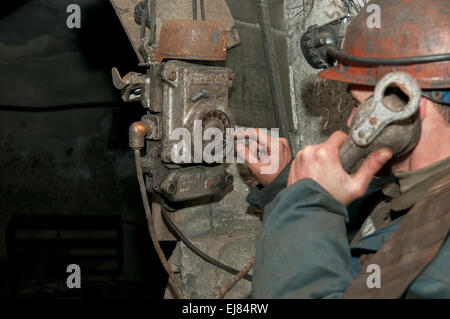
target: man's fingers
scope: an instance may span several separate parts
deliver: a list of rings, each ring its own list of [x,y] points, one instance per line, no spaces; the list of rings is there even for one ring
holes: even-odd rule
[[[250,128],[248,129],[236,131],[232,134],[235,138],[236,139],[242,139],[249,138],[247,139],[257,140],[260,133],[260,132],[259,128]]]
[[[260,168],[261,164],[258,159],[256,154],[250,151],[250,150],[246,145],[241,143],[237,143],[236,148],[238,156],[245,161],[245,162],[249,167],[252,171],[253,171]]]
[[[371,153],[364,161],[361,166],[358,170],[353,176],[354,181],[362,187],[363,187],[365,190],[374,176],[384,165],[392,156],[392,152],[389,148],[384,148],[377,151]]]
[[[328,139],[326,143],[331,146],[335,148],[339,148],[341,144],[345,141],[348,136],[348,135],[341,131],[335,131]]]
[[[248,139],[253,140],[257,142],[261,145],[266,147],[270,150],[271,139],[272,137],[268,134],[267,134],[265,130],[262,130],[258,128],[251,128],[241,131],[235,131],[233,135],[235,139]]]
[[[257,152],[262,152],[264,151],[264,147],[255,141],[253,140],[252,139],[249,143],[249,147],[251,152],[255,154],[259,153]]]

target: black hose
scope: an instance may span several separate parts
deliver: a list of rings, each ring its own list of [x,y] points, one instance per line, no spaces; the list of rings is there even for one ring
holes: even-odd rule
[[[150,46],[155,42],[156,36],[156,0],[144,0],[136,5],[134,13],[134,18],[137,23],[140,24],[140,39],[142,40],[145,36],[145,29],[147,26],[150,30],[150,37],[148,42],[148,46]]]
[[[240,271],[226,265],[220,262],[215,259],[204,253],[185,237],[184,235],[178,228],[175,224],[167,215],[164,205],[164,201],[161,199],[161,213],[162,217],[165,222],[175,233],[184,244],[191,250],[206,261],[226,271],[235,275],[239,273]],[[252,281],[252,275],[247,274],[242,278]]]
[[[450,60],[450,53],[429,55],[421,56],[408,57],[396,58],[379,58],[363,57],[351,55],[344,52],[338,48],[334,46],[328,46],[326,49],[326,53],[330,55],[339,60],[347,61],[369,65],[399,65],[416,64],[432,62],[436,62]]]
[[[150,37],[148,45],[151,46],[155,42],[156,38],[156,0],[149,0],[150,2],[150,25],[151,23],[150,32]]]
[[[268,71],[271,89],[274,108],[275,117],[279,130],[280,136],[288,139],[291,150],[293,150],[288,131],[288,122],[284,107],[284,99],[282,90],[280,77],[276,54],[272,34],[272,30],[270,20],[270,15],[267,0],[257,0],[260,22],[260,26],[265,54],[266,64]]]
[[[135,16],[138,10],[136,9],[140,8],[140,39],[143,39],[145,36],[145,29],[147,21],[148,11],[148,6],[147,8],[148,3],[147,1],[139,3],[136,7],[135,12]]]
[[[202,21],[205,21],[206,19],[205,11],[205,7],[204,0],[200,0],[201,11],[201,15]]]
[[[193,20],[197,20],[197,0],[192,0],[193,16]]]
[[[178,299],[184,299],[185,297],[182,291],[181,287],[172,270],[167,260],[156,236],[156,232],[154,227],[152,214],[146,188],[144,179],[143,174],[139,149],[134,149],[136,172],[140,190],[147,221],[149,233],[154,246],[156,252],[161,262],[169,277],[169,282],[174,290],[175,294]]]

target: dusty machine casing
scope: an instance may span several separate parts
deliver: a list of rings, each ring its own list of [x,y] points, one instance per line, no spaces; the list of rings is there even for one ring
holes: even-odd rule
[[[190,20],[169,20],[162,23],[158,40],[150,44],[147,37],[139,39],[140,65],[148,68],[146,74],[131,72],[122,78],[116,68],[112,72],[114,86],[121,90],[122,99],[127,102],[140,101],[147,112],[140,121],[133,124],[130,128],[130,146],[135,149],[144,149],[145,153],[142,159],[142,168],[146,176],[146,186],[148,191],[161,195],[168,204],[219,195],[229,190],[233,183],[233,176],[228,173],[220,162],[210,163],[204,160],[202,152],[205,145],[202,138],[205,130],[211,128],[220,133],[225,146],[226,130],[234,127],[233,115],[228,107],[228,94],[234,75],[230,69],[215,65],[211,61],[225,61],[227,46],[227,33],[221,23],[212,21]],[[190,133],[191,141],[187,142],[191,152],[191,162],[181,162],[175,157],[174,147],[181,141],[173,137],[174,130],[181,128]]]

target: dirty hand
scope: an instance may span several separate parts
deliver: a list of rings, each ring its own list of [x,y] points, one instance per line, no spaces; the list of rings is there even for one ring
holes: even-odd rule
[[[340,163],[339,156],[339,148],[348,136],[339,130],[331,135],[327,141],[323,144],[307,146],[298,152],[292,163],[289,174],[287,186],[289,186],[301,179],[310,178],[319,184],[333,196],[337,200],[346,206],[356,199],[362,197],[366,191],[373,177],[392,156],[391,150],[385,148],[372,152],[363,162],[357,172],[351,175],[347,174]]]
[[[238,140],[241,139],[249,139],[249,148],[244,143],[238,142],[236,146],[238,156],[243,159],[249,168],[263,186],[270,184],[278,175],[286,165],[288,165],[292,158],[292,154],[290,150],[288,140],[284,138],[280,138],[274,137],[262,130],[257,128],[240,131],[234,133],[234,138]]]

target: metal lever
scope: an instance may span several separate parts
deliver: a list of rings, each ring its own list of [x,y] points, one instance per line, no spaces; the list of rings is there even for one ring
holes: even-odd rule
[[[344,169],[349,173],[357,167],[358,163],[372,152],[381,148],[386,147],[391,149],[394,157],[401,156],[414,148],[418,141],[420,136],[421,126],[420,119],[417,113],[420,102],[421,94],[421,90],[415,79],[406,73],[400,72],[392,72],[382,78],[375,87],[374,95],[362,103],[355,112],[350,129],[350,133],[347,139],[341,146],[339,153],[341,163]],[[409,99],[406,104],[397,94],[385,95],[386,89],[394,83]]]
[[[113,83],[114,87],[121,90],[121,95],[122,99],[126,102],[139,101],[141,100],[142,92],[144,90],[145,82],[145,76],[142,74],[134,72],[130,72],[121,78],[119,71],[114,66],[111,71]]]
[[[122,78],[117,68],[115,67],[113,67],[111,71],[113,84],[116,89],[122,89],[128,85],[130,84],[130,82],[129,73]]]
[[[206,90],[202,90],[202,91],[192,96],[191,97],[191,101],[194,102],[195,102],[201,99],[202,98],[208,98],[209,96],[209,92]]]

